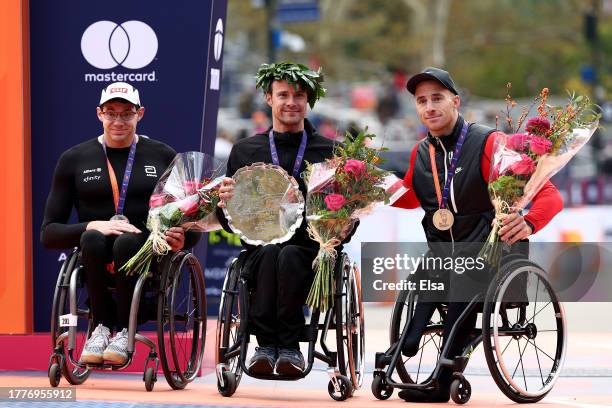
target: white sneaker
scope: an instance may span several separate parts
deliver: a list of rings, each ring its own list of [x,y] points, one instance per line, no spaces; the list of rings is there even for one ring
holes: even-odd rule
[[[103,353],[109,344],[110,334],[110,330],[101,324],[99,324],[94,330],[89,339],[87,340],[80,357],[80,362],[87,363],[103,363]]]
[[[124,329],[116,334],[110,341],[103,353],[103,359],[111,362],[114,364],[124,364],[127,360],[127,343],[128,345],[127,329]]]

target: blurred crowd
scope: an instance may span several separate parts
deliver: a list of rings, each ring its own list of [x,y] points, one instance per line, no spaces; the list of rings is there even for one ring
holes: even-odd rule
[[[427,135],[415,114],[413,99],[405,89],[405,75],[396,72],[387,82],[358,84],[328,84],[329,95],[319,103],[307,116],[322,136],[341,142],[347,133],[355,134],[367,127],[368,132],[376,135],[374,145],[387,148],[383,155],[384,167],[402,178],[407,170],[410,151],[416,142]],[[552,180],[563,194],[566,207],[589,205],[612,204],[612,104],[602,103],[602,127],[596,132],[587,146],[559,173]],[[271,126],[270,111],[261,94],[252,89],[241,91],[236,98],[220,108],[219,112],[215,156],[222,160],[228,156],[235,142],[266,130]],[[503,120],[497,119],[503,116],[504,101],[478,99],[462,89],[462,113],[468,121],[474,121],[503,129]],[[559,99],[559,105],[564,101]]]

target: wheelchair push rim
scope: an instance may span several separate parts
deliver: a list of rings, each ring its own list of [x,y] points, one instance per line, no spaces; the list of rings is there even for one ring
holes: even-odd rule
[[[336,312],[338,357],[340,373],[348,377],[354,389],[359,389],[363,383],[365,360],[364,314],[361,293],[361,288],[358,269],[355,264],[351,263],[347,256],[343,255],[339,280],[339,294]]]
[[[83,283],[78,281],[79,274],[81,270],[79,263],[79,251],[74,251],[61,267],[54,293],[53,307],[51,321],[51,335],[54,352],[50,360],[50,369],[54,361],[60,365],[62,374],[71,385],[80,385],[87,379],[91,372],[90,368],[78,366],[77,362],[87,339],[93,329],[89,309],[86,304],[87,295],[83,288],[78,285]],[[70,292],[71,285],[76,294],[73,305],[76,309],[77,323],[81,322],[71,334],[75,339],[71,341],[70,327],[62,327],[60,321],[61,315],[70,314],[71,302]],[[79,325],[82,329],[86,321],[85,330],[78,330]]]
[[[235,268],[238,260],[234,260],[224,280],[222,292],[219,305],[219,311],[216,330],[215,361],[218,386],[225,387],[226,377],[224,377],[224,372],[233,374],[234,383],[232,387],[234,392],[240,381],[242,374],[242,369],[240,363],[240,354],[238,353],[232,358],[227,359],[224,353],[238,345],[239,341],[240,319],[240,314],[237,287],[238,274]]]
[[[566,320],[564,310],[546,277],[546,273],[534,263],[527,261],[510,263],[502,272],[496,285],[490,287],[483,319],[484,332],[483,336],[485,356],[493,377],[500,389],[511,399],[517,402],[534,402],[543,398],[550,392],[559,376],[565,359],[566,349]],[[524,278],[528,302],[519,302],[512,306],[515,310],[504,308],[511,299],[503,297],[510,291],[512,297],[511,283],[519,284]]]

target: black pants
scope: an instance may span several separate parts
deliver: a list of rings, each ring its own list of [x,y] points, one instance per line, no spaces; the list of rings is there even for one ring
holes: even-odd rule
[[[249,270],[249,287],[252,288],[250,299],[249,322],[256,336],[260,346],[266,346],[298,349],[300,333],[305,323],[303,311],[303,306],[313,280],[314,274],[312,267],[312,263],[318,251],[312,248],[293,245],[287,245],[282,247],[278,245],[267,245],[250,251],[245,268]]]
[[[147,233],[134,234],[129,232],[118,236],[106,236],[96,230],[87,230],[81,236],[80,245],[90,304],[93,314],[94,327],[100,323],[112,330],[114,326],[119,331],[124,328],[128,328],[131,302],[138,275],[128,276],[119,270],[140,248],[148,237]],[[114,279],[117,293],[117,302],[115,303],[108,288]],[[105,265],[114,261],[114,274],[109,273]]]
[[[419,349],[421,336],[431,317],[436,307],[436,303],[426,302],[419,302],[416,306],[413,319],[408,329],[409,333],[403,346],[402,350],[405,355],[410,356],[416,355]],[[446,357],[452,359],[462,354],[463,351],[470,341],[470,335],[475,326],[477,317],[478,309],[474,308],[466,317],[462,324],[457,327],[457,330],[450,344]],[[449,340],[450,332],[462,313],[467,307],[469,303],[463,302],[452,302],[448,304],[448,308],[443,327],[443,338],[442,349]],[[445,367],[440,370],[439,377],[437,378],[441,392],[448,392],[452,378],[453,370],[452,368]]]

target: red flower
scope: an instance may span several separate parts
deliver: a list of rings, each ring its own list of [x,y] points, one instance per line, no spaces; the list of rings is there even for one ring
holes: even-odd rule
[[[343,195],[339,194],[330,194],[326,196],[324,200],[327,207],[330,211],[336,211],[342,208],[346,201],[345,197]]]
[[[521,154],[521,160],[515,162],[510,165],[509,168],[514,174],[519,175],[527,175],[532,173],[535,169],[535,165],[532,159],[528,156],[524,154]]]
[[[520,152],[526,150],[528,146],[531,136],[523,133],[518,133],[509,136],[507,140],[507,146],[512,150]]]
[[[552,142],[544,137],[538,136],[533,136],[530,142],[530,150],[535,154],[539,156],[543,155],[550,152],[552,148]]]
[[[546,118],[541,116],[537,116],[529,119],[526,124],[525,128],[527,132],[533,135],[544,136],[551,127],[550,122]]]
[[[150,208],[153,208],[161,206],[164,204],[166,196],[163,194],[152,194],[150,198]]]
[[[349,174],[356,178],[360,178],[366,171],[366,167],[364,162],[359,160],[353,159],[349,159],[344,166],[344,170]]]
[[[176,203],[180,211],[186,216],[190,216],[194,214],[198,211],[199,200],[197,195],[191,195],[181,200]]]

